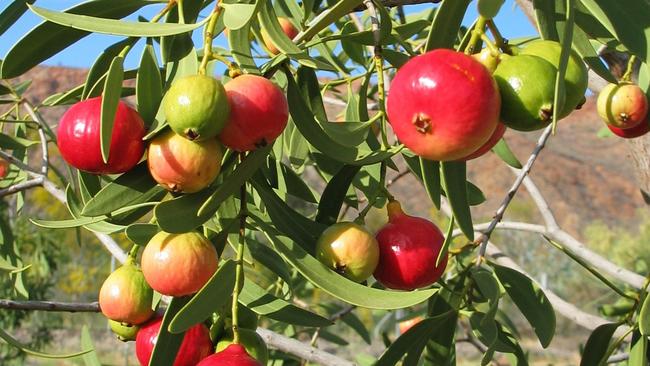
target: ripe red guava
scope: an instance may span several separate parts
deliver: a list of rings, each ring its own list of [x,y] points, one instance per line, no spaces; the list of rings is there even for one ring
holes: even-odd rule
[[[634,138],[639,137],[644,135],[650,131],[650,121],[647,120],[632,128],[624,129],[618,128],[607,124],[607,127],[616,135],[623,138]]]
[[[397,201],[391,201],[387,207],[389,219],[388,223],[382,227],[376,235],[380,250],[379,263],[374,273],[374,277],[387,288],[402,290],[412,290],[428,286],[436,282],[443,274],[447,264],[447,256],[444,256],[437,267],[436,261],[444,242],[444,236],[437,226],[426,219],[410,216],[403,212],[400,205]]]
[[[639,86],[628,83],[622,83],[618,84],[608,84],[599,94],[597,101],[597,110],[599,115],[607,124],[620,129],[626,129],[635,127],[645,121],[648,113],[648,101],[644,92]]]
[[[473,57],[447,49],[437,49],[413,58],[400,68],[394,78],[387,101],[387,112],[389,121],[398,139],[417,155],[430,160],[446,161],[457,160],[474,152],[489,140],[498,124],[501,99],[496,84],[489,71]]]
[[[2,158],[0,158],[0,179],[4,179],[8,174],[10,169],[10,163],[6,160]]]
[[[177,354],[173,366],[195,366],[203,359],[212,353],[213,347],[209,337],[209,330],[202,322],[187,330]],[[158,317],[142,326],[136,337],[136,356],[141,366],[148,366],[160,329],[162,321],[162,317]]]
[[[218,258],[216,250],[210,241],[202,235],[196,232],[192,232],[180,234],[172,234],[164,232],[158,232],[149,242],[142,253],[141,266],[144,276],[151,287],[163,295],[174,296],[187,296],[200,290],[216,271],[218,266]]]
[[[288,18],[282,17],[277,17],[278,21],[284,33],[291,39],[292,39],[299,33],[298,29],[294,26]],[[276,55],[281,52],[275,45],[272,40],[269,36],[266,31],[262,31],[262,36],[264,43],[267,48],[272,54]]]
[[[196,366],[262,366],[262,364],[249,355],[244,347],[238,344],[231,344],[224,350],[208,357],[202,361]]]
[[[101,152],[101,139],[100,130],[102,97],[95,97],[76,103],[65,112],[59,123],[57,131],[57,142],[59,150],[64,160],[70,165],[80,170],[96,174],[116,174],[125,172],[131,169],[140,161],[145,149],[143,138],[145,134],[144,122],[138,113],[124,102],[120,101],[117,108],[114,121],[109,152],[108,163],[103,162]]]
[[[498,143],[505,133],[507,128],[503,123],[499,123],[493,134],[487,142],[477,150],[471,154],[459,160],[462,161],[468,161],[479,157],[485,154],[489,151]]]
[[[287,99],[280,88],[264,77],[253,75],[242,75],[225,84],[225,88],[231,108],[230,116],[219,136],[220,141],[227,147],[240,152],[253,150],[272,143],[283,131],[287,124],[289,115]]]

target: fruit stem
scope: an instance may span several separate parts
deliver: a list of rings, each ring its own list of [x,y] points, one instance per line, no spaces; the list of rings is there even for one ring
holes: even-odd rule
[[[247,193],[246,188],[246,182],[241,186],[240,190],[239,235],[239,241],[237,249],[236,272],[235,286],[232,301],[232,320],[233,342],[234,343],[239,345],[240,341],[238,311],[238,299],[245,280],[243,265],[244,248],[245,242],[245,228],[247,216],[246,201],[246,197]],[[244,161],[245,154],[241,153],[239,156],[240,163]]]
[[[128,253],[127,261],[124,263],[135,263],[140,247],[138,244],[134,244]]]
[[[222,11],[219,0],[215,1],[215,7],[210,16],[210,19],[208,23],[205,27],[204,34],[204,52],[203,56],[198,72],[199,74],[204,75],[206,74],[207,64],[211,57],[213,57],[212,49],[212,45],[214,36],[214,32],[217,24],[218,19]]]
[[[509,50],[507,41],[501,34],[493,20],[488,20],[487,22],[487,26],[493,36],[495,45],[503,51],[508,52]]]
[[[634,65],[636,61],[636,57],[635,55],[631,55],[628,61],[626,70],[621,79],[622,82],[631,82],[631,78],[634,67]]]
[[[484,32],[481,36],[481,41],[482,39],[485,43],[490,52],[493,56],[499,56],[500,52],[499,48],[492,41]]]
[[[465,50],[465,54],[469,55],[475,53],[475,50],[481,39],[481,36],[484,34],[486,25],[487,19],[479,15],[476,25],[472,31],[472,35],[468,44]]]

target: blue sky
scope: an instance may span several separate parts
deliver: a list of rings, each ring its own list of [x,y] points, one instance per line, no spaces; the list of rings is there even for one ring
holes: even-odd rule
[[[91,35],[57,55],[44,62],[48,65],[85,68],[90,67],[97,56],[105,48],[121,39],[121,37],[102,35]],[[520,9],[515,5],[514,0],[507,0],[495,21],[506,38],[514,38],[536,34],[535,30]],[[0,38],[0,58],[4,58],[5,54],[18,39],[42,20],[29,11]],[[77,0],[38,0],[35,5],[49,9],[62,10],[81,2]],[[130,54],[126,61],[126,68],[136,67],[140,53],[137,46]],[[470,6],[465,18],[464,24],[470,24],[477,16],[475,1]],[[141,14],[149,18],[158,11],[162,5],[154,5],[144,8]],[[407,12],[424,10],[431,4],[411,6],[406,8]],[[215,45],[225,46],[226,42],[223,36],[215,40]],[[196,31],[195,36],[196,41],[200,43],[201,31]],[[138,46],[142,47],[143,42],[139,42]]]

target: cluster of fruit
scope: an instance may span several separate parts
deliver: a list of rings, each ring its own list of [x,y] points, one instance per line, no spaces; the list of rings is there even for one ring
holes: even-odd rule
[[[254,75],[240,75],[224,85],[215,78],[204,75],[190,75],[175,81],[164,96],[161,107],[171,130],[164,131],[153,138],[149,144],[147,160],[150,173],[156,181],[170,191],[188,193],[196,192],[210,185],[221,171],[222,144],[231,150],[241,152],[250,151],[274,141],[283,132],[288,120],[288,105],[283,91],[266,78]],[[132,169],[142,158],[145,148],[145,125],[139,114],[121,100],[118,104],[113,125],[108,159],[104,163],[101,152],[101,131],[102,97],[95,97],[77,103],[67,110],[59,124],[57,134],[58,146],[62,156],[68,164],[84,171],[96,174],[118,174]]]
[[[110,274],[101,287],[99,295],[99,303],[102,313],[108,318],[112,331],[123,341],[136,340],[136,356],[143,366],[148,365],[154,348],[161,324],[162,318],[155,315],[153,300],[154,290],[163,295],[179,297],[194,294],[203,287],[216,271],[218,264],[218,255],[212,243],[200,233],[172,234],[161,232],[152,237],[144,249],[139,268],[135,263],[135,253],[131,253],[125,264]],[[203,323],[195,325],[187,331],[176,359],[175,365],[196,365],[202,360],[201,365],[214,365],[225,360],[248,360],[248,365],[259,365],[258,361],[264,364],[268,358],[268,352],[264,343],[254,330],[257,325],[257,315],[249,314],[246,318],[253,320],[243,321],[240,331],[241,342],[246,348],[233,344],[233,335],[227,331],[224,324],[214,324],[212,333]],[[248,349],[257,361],[252,360],[245,349]],[[215,355],[210,356],[214,352],[213,341],[217,342]]]
[[[617,84],[608,84],[600,93],[597,100],[597,109],[598,113],[609,129],[616,135],[625,138],[633,138],[641,136],[650,131],[650,120],[648,120],[648,98],[639,86],[632,84],[629,80],[625,80]]]
[[[363,282],[372,275],[387,288],[407,291],[429,286],[438,281],[444,272],[447,264],[447,253],[441,253],[445,237],[436,225],[425,219],[408,215],[403,212],[398,201],[392,200],[387,204],[388,222],[374,236],[364,227],[354,222],[340,222],[328,227],[317,240],[316,253],[320,261],[339,273],[356,282]]]
[[[555,81],[560,61],[561,47],[556,41],[536,40],[519,47],[509,47],[506,54],[487,48],[472,57],[462,53],[444,49],[439,49],[414,57],[399,69],[392,83],[387,102],[388,119],[398,139],[415,154],[427,159],[439,161],[464,161],[473,159],[486,153],[501,139],[507,127],[521,131],[535,131],[547,126],[553,121],[555,93]],[[575,52],[571,50],[565,75],[565,93],[559,96],[557,105],[560,109],[557,115],[558,119],[565,117],[584,102],[587,85],[587,69]]]

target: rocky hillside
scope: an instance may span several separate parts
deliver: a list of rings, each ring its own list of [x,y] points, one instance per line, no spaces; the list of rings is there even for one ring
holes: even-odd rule
[[[549,201],[561,224],[574,234],[580,235],[584,226],[595,219],[625,225],[633,225],[636,211],[645,205],[634,181],[633,166],[629,158],[625,142],[615,137],[597,138],[597,131],[603,126],[595,112],[595,100],[590,97],[585,106],[560,123],[557,135],[552,137],[533,170],[532,177]],[[489,219],[502,200],[505,193],[514,179],[512,172],[493,154],[489,154],[469,163],[470,179],[481,188],[488,198],[488,202],[475,209],[476,218]],[[67,90],[82,83],[86,74],[86,70],[55,67],[37,67],[24,77],[34,80],[27,94],[30,99],[36,102],[55,92]],[[395,193],[410,212],[424,216],[429,214],[431,207],[422,188],[411,178],[401,179],[394,187]],[[505,138],[521,161],[526,161],[540,133],[523,133],[508,131]],[[50,123],[55,124],[63,109],[55,108],[44,112]],[[526,200],[526,193],[522,190],[518,196],[520,200]],[[332,116],[336,114],[336,106],[331,106]]]

